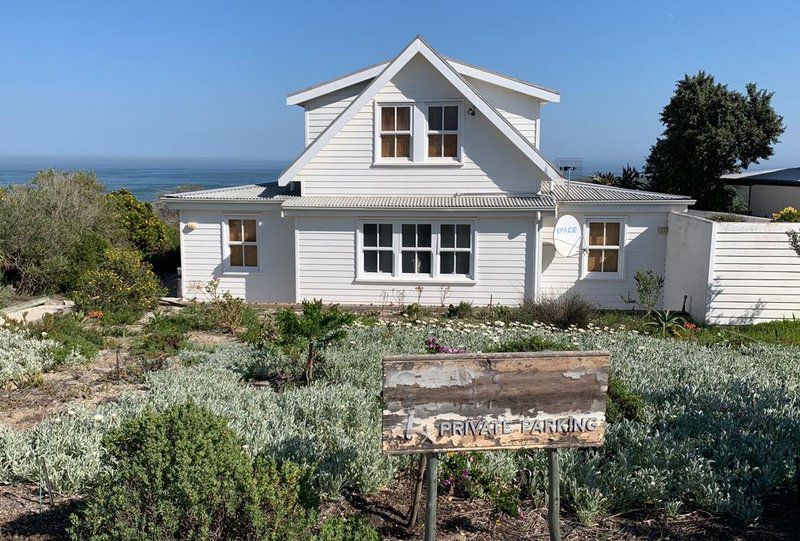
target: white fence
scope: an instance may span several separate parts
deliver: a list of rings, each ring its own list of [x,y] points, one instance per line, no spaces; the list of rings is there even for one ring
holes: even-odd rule
[[[668,219],[668,231],[664,299],[665,307],[675,311],[683,308],[697,320],[717,324],[746,324],[778,319],[800,317],[800,258],[789,245],[786,231],[800,229],[800,224],[753,222],[715,222],[685,213],[671,213]]]

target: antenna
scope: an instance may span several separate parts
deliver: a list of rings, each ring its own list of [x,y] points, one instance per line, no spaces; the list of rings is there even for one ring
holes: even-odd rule
[[[566,179],[567,193],[569,193],[571,185],[571,177],[574,171],[577,178],[583,178],[583,159],[579,157],[563,157],[561,158],[556,158],[555,162],[559,170]]]

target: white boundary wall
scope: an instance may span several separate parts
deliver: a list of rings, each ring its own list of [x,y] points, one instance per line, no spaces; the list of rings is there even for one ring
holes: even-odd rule
[[[752,222],[716,222],[684,213],[671,213],[668,220],[669,228],[667,247],[666,279],[664,296],[666,309],[681,310],[686,297],[686,309],[695,319],[716,324],[746,324],[778,319],[800,318],[800,258],[789,245],[786,231],[800,229],[800,224]]]

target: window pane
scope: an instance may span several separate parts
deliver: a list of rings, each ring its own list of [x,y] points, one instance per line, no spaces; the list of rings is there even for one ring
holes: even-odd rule
[[[428,129],[434,131],[438,131],[442,129],[442,106],[433,106],[428,108]]]
[[[598,249],[590,249],[588,253],[588,259],[587,270],[590,272],[598,272],[602,270],[601,264],[602,260],[602,250]]]
[[[465,275],[469,274],[470,270],[470,252],[456,252],[455,256],[456,260],[456,274],[460,274]]]
[[[377,224],[364,224],[363,229],[364,233],[364,237],[363,242],[364,246],[377,246],[377,234],[378,228]]]
[[[415,273],[415,252],[411,251],[402,251],[402,264],[401,268],[403,273]]]
[[[443,149],[442,156],[447,157],[458,158],[458,135],[454,134],[445,134],[443,137]]]
[[[431,251],[421,251],[417,253],[417,272],[423,274],[431,274]]]
[[[428,157],[442,157],[442,136],[435,134],[430,134],[428,137]]]
[[[440,274],[454,274],[454,252],[440,252]]]
[[[386,273],[392,273],[393,269],[393,251],[381,250],[379,253],[379,267],[381,272]]]
[[[417,224],[417,246],[422,247],[431,247],[431,224]]]
[[[620,246],[620,224],[617,222],[609,222],[605,224],[605,246]]]
[[[229,220],[229,240],[233,242],[240,242],[242,239],[242,221],[237,219]]]
[[[603,228],[604,224],[601,222],[594,222],[589,224],[589,245],[603,245]]]
[[[386,107],[381,107],[381,131],[395,131],[395,111],[394,107],[388,106]]]
[[[252,267],[258,266],[257,255],[257,246],[249,245],[244,247],[244,258],[245,266]]]
[[[368,251],[364,251],[364,271],[373,273],[378,271],[378,260],[377,251],[370,250]]]
[[[470,229],[470,225],[466,224],[460,224],[456,226],[456,237],[457,242],[456,246],[460,248],[468,248],[471,246]]]
[[[239,267],[243,266],[243,247],[240,245],[230,245],[230,265],[232,266]]]
[[[458,106],[445,106],[444,109],[443,122],[444,130],[458,130]]]
[[[407,134],[403,134],[395,136],[396,146],[395,157],[401,157],[410,158],[410,146],[411,136]]]
[[[604,272],[618,272],[618,250],[611,249],[613,250],[604,250],[603,269]]]
[[[379,245],[382,247],[390,247],[393,245],[392,238],[392,224],[379,224]]]
[[[381,135],[381,157],[395,157],[394,143],[395,144],[395,135]]]
[[[413,224],[402,224],[402,247],[416,247],[416,226]]]
[[[256,220],[243,220],[244,232],[244,241],[251,242],[256,242]]]
[[[410,131],[410,107],[397,107],[396,120],[396,131]]]
[[[451,248],[455,247],[455,226],[451,224],[442,224],[441,227],[441,246]]]

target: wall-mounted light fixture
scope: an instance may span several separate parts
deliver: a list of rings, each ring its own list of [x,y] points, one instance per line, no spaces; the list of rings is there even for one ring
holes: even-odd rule
[[[195,230],[198,226],[197,222],[188,222],[186,225],[186,229],[189,231],[191,231]]]
[[[474,107],[470,106],[469,106],[467,110],[468,115],[471,116],[475,116],[475,111]]]

